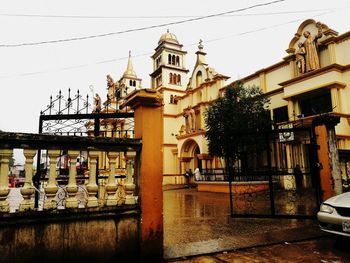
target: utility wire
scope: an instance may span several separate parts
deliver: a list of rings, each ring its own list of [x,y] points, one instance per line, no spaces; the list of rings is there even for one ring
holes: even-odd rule
[[[85,15],[87,16],[79,15],[55,15],[33,14],[14,14],[0,13],[0,16],[7,17],[18,17],[41,18],[58,18],[81,19],[158,19],[162,19],[185,18],[196,18],[204,16],[202,15],[170,15],[148,16],[97,16]],[[295,14],[308,13],[324,11],[328,11],[330,9],[316,9],[312,10],[306,10],[278,12],[251,13],[242,14],[238,14],[222,15],[222,17],[250,16],[257,16],[274,15]]]
[[[172,25],[176,25],[201,20],[234,13],[240,12],[259,7],[271,5],[281,2],[283,2],[286,0],[275,0],[275,1],[264,3],[254,5],[247,7],[220,13],[208,15],[200,17],[192,18],[179,21],[166,23],[155,25],[138,28],[125,30],[122,31],[112,32],[102,34],[86,36],[82,37],[78,37],[63,39],[45,41],[14,44],[1,44],[0,47],[13,47],[30,46],[46,44],[58,43],[74,41],[90,39],[103,37],[139,31],[142,31],[155,28],[163,27]]]
[[[291,20],[284,23],[277,24],[267,27],[263,27],[230,35],[218,38],[215,38],[203,41],[203,43],[209,43],[223,40],[228,38],[241,36],[263,31],[281,26],[298,22],[305,20],[305,18],[301,18],[299,19]],[[74,69],[84,68],[89,66],[92,64],[85,64],[81,65],[76,65],[64,67],[57,69],[43,71],[31,72],[16,74],[12,75],[0,76],[0,79],[16,77],[28,76],[33,75],[44,74],[53,72],[64,71]],[[115,62],[117,61],[121,61],[125,60],[129,58],[127,55],[123,57],[115,58],[111,59],[98,61],[93,63],[97,65]],[[149,56],[155,52],[148,52],[131,56],[134,58]],[[322,16],[333,12],[335,11],[328,11],[314,16],[317,17]],[[188,44],[184,44],[184,47],[188,47],[198,45],[198,43],[192,43]]]

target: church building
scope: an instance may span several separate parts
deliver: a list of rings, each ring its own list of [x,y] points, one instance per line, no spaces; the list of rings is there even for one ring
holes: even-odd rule
[[[151,83],[150,88],[160,93],[163,99],[163,164],[163,184],[179,184],[186,183],[185,171],[198,169],[203,173],[207,171],[223,171],[224,166],[222,159],[209,155],[205,131],[204,115],[206,108],[229,88],[234,86],[238,81],[247,86],[258,85],[270,100],[271,117],[275,128],[286,128],[311,127],[315,119],[326,114],[334,117],[340,121],[335,124],[334,141],[336,156],[324,157],[328,152],[319,153],[320,171],[323,183],[340,186],[350,179],[350,105],[347,100],[350,96],[350,31],[341,35],[326,25],[310,19],[303,22],[295,33],[291,32],[291,40],[286,39],[286,55],[281,61],[231,83],[226,83],[229,77],[218,72],[206,63],[206,55],[202,41],[199,41],[194,68],[189,70],[186,65],[187,52],[183,50],[183,46],[174,34],[168,31],[161,36],[151,58],[153,70],[150,74]],[[123,99],[134,90],[142,89],[141,79],[137,78],[129,53],[129,58],[126,71],[117,83],[108,75],[108,98],[117,110]],[[304,146],[296,145],[298,140],[285,142],[279,153],[279,162],[284,163],[288,169],[297,165],[303,165],[303,158],[309,154]],[[223,175],[203,178],[198,184],[214,188],[221,181],[225,181]],[[328,148],[330,144],[325,130],[321,137],[325,139],[316,143],[324,143]],[[311,182],[303,181],[305,188]],[[216,184],[208,184],[214,180]]]

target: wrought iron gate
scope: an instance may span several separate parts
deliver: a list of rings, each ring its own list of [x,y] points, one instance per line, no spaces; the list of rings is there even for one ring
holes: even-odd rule
[[[315,216],[319,206],[320,199],[317,148],[311,128],[291,128],[274,130],[268,133],[258,133],[246,135],[256,137],[255,144],[246,147],[241,153],[233,168],[233,175],[229,177],[231,213],[232,217],[283,217],[298,218],[300,217],[311,218]]]
[[[71,94],[70,88],[67,95],[62,94],[61,90],[55,97],[51,96],[49,103],[44,110],[40,112],[39,123],[39,134],[44,134],[74,136],[85,137],[89,136],[100,137],[106,137],[132,139],[134,138],[134,113],[129,111],[126,107],[122,112],[119,108],[120,101],[110,100],[108,96],[106,100],[97,112],[92,107],[93,102],[88,95],[84,96],[77,90],[76,94]],[[47,165],[48,167],[47,149],[38,149],[37,170],[33,178],[33,182],[36,188],[40,189],[40,183],[46,181],[48,176]],[[57,161],[57,181],[65,183],[67,181],[68,167],[67,151],[61,149],[61,153]],[[84,171],[89,169],[87,159],[87,151],[80,151],[77,163],[77,180],[84,182],[85,178]],[[108,178],[102,173],[105,169],[99,170],[99,162],[106,168],[106,152],[104,152],[103,158],[97,158],[96,176],[96,181]],[[123,169],[121,162],[126,151],[121,151],[118,156],[117,168]],[[39,193],[35,192],[35,206],[38,207]],[[115,178],[125,178],[125,175],[120,175]]]

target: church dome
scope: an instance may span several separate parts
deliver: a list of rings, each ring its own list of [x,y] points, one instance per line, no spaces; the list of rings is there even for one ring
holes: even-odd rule
[[[172,43],[179,44],[179,43],[176,36],[175,35],[175,34],[169,32],[169,30],[167,30],[167,32],[163,34],[162,35],[159,40],[158,43],[159,44],[160,44],[165,41],[168,42]]]

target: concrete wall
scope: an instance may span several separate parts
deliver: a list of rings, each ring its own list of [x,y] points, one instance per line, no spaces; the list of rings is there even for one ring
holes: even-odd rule
[[[72,221],[68,220],[56,222],[51,222],[49,217],[46,221],[26,223],[22,222],[0,227],[0,262],[89,262],[137,262],[139,255],[139,215],[129,215],[121,217],[113,217],[89,220],[88,218],[76,220]],[[24,220],[26,216],[22,216]]]

